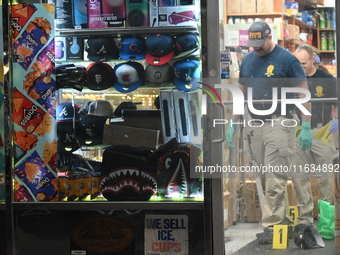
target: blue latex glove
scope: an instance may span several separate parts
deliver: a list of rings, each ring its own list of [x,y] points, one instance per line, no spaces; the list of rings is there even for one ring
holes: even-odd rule
[[[313,135],[312,135],[310,122],[302,122],[302,128],[300,132],[299,140],[299,144],[304,152],[306,150],[309,149],[312,145]]]
[[[330,121],[332,124],[330,128],[330,132],[333,133],[337,132],[338,130],[338,119],[333,119]]]
[[[232,120],[231,120],[226,133],[226,138],[227,144],[228,144],[230,148],[234,148],[235,147],[233,143],[234,134],[235,130],[234,126],[232,124]]]

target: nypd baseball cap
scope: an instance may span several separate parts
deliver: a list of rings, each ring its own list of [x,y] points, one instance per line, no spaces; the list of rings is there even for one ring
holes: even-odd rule
[[[257,21],[251,25],[248,31],[248,42],[247,46],[250,47],[261,47],[264,43],[266,38],[271,34],[271,30],[269,26],[266,22],[262,21]]]
[[[121,39],[119,54],[120,58],[124,59],[125,60],[138,60],[143,59],[145,58],[146,50],[145,38],[141,36],[126,36]]]
[[[138,88],[142,83],[144,79],[144,69],[143,65],[137,62],[132,62],[128,61],[130,62],[121,63],[117,65],[114,67],[114,71],[116,78],[116,80],[114,84],[115,89],[120,92],[125,93],[131,92]]]
[[[118,58],[118,48],[115,41],[113,37],[92,37],[87,40],[85,48],[88,54],[88,59],[95,62],[102,62]]]
[[[173,57],[174,59],[183,57],[188,56],[199,49],[199,41],[197,36],[193,34],[184,34],[176,36],[175,41],[175,53]]]
[[[148,65],[145,69],[145,85],[156,85],[158,86],[162,84],[167,82],[172,83],[172,76],[173,78],[172,71],[172,66],[168,63],[166,63],[162,65]]]
[[[182,60],[175,62],[173,66],[174,82],[177,88],[185,91],[189,91],[197,89],[200,85],[198,82],[200,81],[200,67],[199,69],[200,64],[199,61],[195,60],[191,60],[187,59],[188,60]]]
[[[89,65],[86,69],[86,80],[84,85],[90,89],[93,90],[103,90],[113,86],[115,79],[112,67],[109,65],[105,63],[97,62],[99,63],[93,63]]]
[[[161,65],[166,63],[170,61],[174,54],[175,47],[174,46],[174,40],[172,36],[161,34],[155,34],[157,35],[152,35],[147,38],[146,40],[146,44],[147,50],[145,58],[147,63],[153,65]]]

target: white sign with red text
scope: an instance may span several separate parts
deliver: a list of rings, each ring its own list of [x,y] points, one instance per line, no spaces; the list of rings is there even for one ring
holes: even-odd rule
[[[188,242],[189,244],[188,235],[188,217],[185,215],[145,215],[145,231],[144,229],[145,237],[145,255],[188,255]]]

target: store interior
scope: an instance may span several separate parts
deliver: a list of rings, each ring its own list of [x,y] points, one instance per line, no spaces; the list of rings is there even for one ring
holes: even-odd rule
[[[316,57],[314,64],[317,68],[324,68],[335,77],[337,76],[335,41],[335,22],[323,15],[326,13],[330,14],[335,11],[335,1],[274,1],[266,6],[259,1],[248,1],[241,3],[230,0],[224,7],[224,11],[220,15],[223,19],[223,28],[224,32],[221,39],[225,51],[230,53],[231,57],[230,72],[231,79],[222,79],[222,83],[233,85],[237,84],[240,63],[248,50],[243,39],[243,31],[249,27],[255,20],[261,20],[268,23],[274,33],[273,38],[277,44],[292,52],[301,44],[307,44],[312,46]],[[264,232],[261,223],[261,208],[254,173],[226,173],[224,180],[224,204],[225,254],[241,255],[246,254],[336,254],[336,247],[334,238],[324,240],[325,248],[305,249],[296,245],[293,238],[288,239],[287,247],[280,249],[274,249],[272,244],[259,244],[256,234]],[[232,149],[224,143],[224,155],[222,163],[238,167],[254,165],[248,146],[246,130],[241,128],[236,137],[236,147]],[[319,216],[318,200],[319,202],[318,186],[314,176],[311,181],[314,205],[314,228],[318,230]],[[288,177],[287,188],[287,193],[290,209],[297,205],[296,194],[292,181]],[[228,90],[223,96],[223,101],[226,105],[226,119],[230,118],[232,110],[232,98]]]

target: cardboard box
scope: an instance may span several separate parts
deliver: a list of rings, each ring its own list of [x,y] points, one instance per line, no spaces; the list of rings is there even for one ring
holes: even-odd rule
[[[119,6],[110,5],[110,0],[88,0],[88,24],[89,28],[97,28],[120,27],[125,27],[125,1],[122,1]]]
[[[134,0],[126,0],[126,27],[142,27],[149,26],[149,0],[142,0],[138,1]]]
[[[241,7],[241,13],[256,13],[256,0],[242,0]]]
[[[69,10],[72,10],[72,1],[70,0],[58,1],[60,0],[53,0],[52,2],[54,3],[55,9],[55,17],[54,24],[57,29],[72,28],[74,28],[73,21],[73,12]]]
[[[286,39],[293,40],[299,40],[300,36],[299,31],[300,33],[300,29],[299,26],[290,24],[287,25],[288,34],[288,38]]]
[[[66,59],[69,60],[84,60],[84,42],[83,38],[79,37],[66,37]]]
[[[244,193],[245,216],[245,220],[248,222],[260,222],[261,220],[262,214],[257,191],[256,184],[255,180],[251,179],[248,180],[247,179],[243,185],[245,185],[244,189],[245,195]]]
[[[158,15],[159,17],[158,8],[158,1],[156,0],[150,0],[149,7],[149,26],[152,27],[158,27]]]
[[[64,37],[55,37],[55,57],[56,61],[66,61],[66,38]]]
[[[285,4],[285,12],[286,14],[294,16],[298,14],[299,10],[299,3],[293,2],[288,2],[286,3]]]
[[[224,225],[224,229],[226,229],[233,225],[233,201],[232,197],[229,192],[224,192]]]
[[[153,148],[157,148],[159,141],[159,130],[156,130],[137,128],[112,124],[104,126],[103,144],[107,145],[122,144],[134,146],[143,146]]]
[[[294,186],[292,182],[292,180],[288,180],[287,183],[287,189],[289,204],[289,206],[296,206],[297,204],[296,196],[296,192]]]
[[[241,1],[237,0],[227,0],[227,13],[232,15],[233,14],[237,14],[241,13]]]
[[[256,5],[257,14],[258,13],[270,13],[274,12],[274,1],[272,0],[257,0]],[[283,9],[283,6],[282,7]],[[281,10],[282,12],[282,9]]]
[[[159,26],[196,26],[198,21],[198,11],[197,6],[193,5],[183,5],[181,6],[168,6],[160,7],[158,8],[159,14]]]
[[[139,128],[156,130],[160,130],[160,136],[159,141],[162,145],[163,141],[161,117],[161,113],[160,110],[144,110],[128,109],[124,109],[123,112],[123,117],[121,118],[117,118],[111,119],[111,123],[116,125],[132,127]]]

